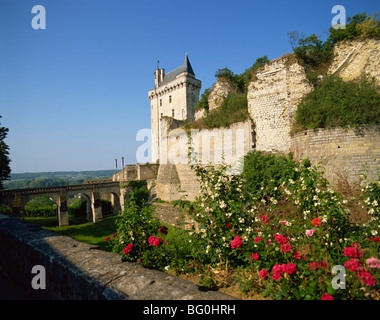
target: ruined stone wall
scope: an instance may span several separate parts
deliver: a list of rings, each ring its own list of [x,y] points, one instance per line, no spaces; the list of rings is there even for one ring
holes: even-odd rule
[[[284,56],[267,64],[256,73],[256,78],[249,84],[247,97],[249,113],[256,127],[256,150],[279,152],[288,152],[290,149],[291,139],[289,133],[291,128],[291,124],[298,104],[304,95],[310,91],[311,87],[306,78],[304,68],[293,59],[289,59],[290,56]]]
[[[309,130],[296,134],[292,140],[291,150],[294,154],[296,160],[304,158],[309,158],[313,164],[321,164],[325,169],[325,177],[333,184],[337,184],[340,179],[346,179],[351,183],[358,181],[362,173],[366,174],[370,180],[376,179],[376,175],[377,171],[380,167],[380,126],[374,127],[361,127],[357,129],[345,129],[341,128]]]
[[[253,146],[252,125],[251,119],[247,119],[246,121],[233,124],[228,128],[202,129],[194,129],[189,132],[190,136],[184,129],[178,128],[168,132],[166,141],[162,141],[163,151],[160,158],[160,166],[156,183],[156,187],[157,197],[163,200],[168,201],[179,199],[183,194],[177,190],[183,190],[187,196],[187,200],[194,200],[199,193],[199,183],[195,174],[188,164],[188,156],[190,137],[192,142],[191,147],[193,151],[191,157],[192,163],[207,164],[220,164],[224,163],[229,164],[236,170],[242,170],[244,155],[251,151]]]

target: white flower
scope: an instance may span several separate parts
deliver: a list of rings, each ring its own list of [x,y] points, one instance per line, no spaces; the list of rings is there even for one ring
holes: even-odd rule
[[[378,231],[376,230],[371,230],[371,234],[375,236],[376,235],[378,234]]]

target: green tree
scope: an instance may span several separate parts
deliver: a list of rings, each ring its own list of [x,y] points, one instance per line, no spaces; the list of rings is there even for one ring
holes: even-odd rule
[[[11,170],[10,168],[9,147],[4,141],[7,136],[9,129],[1,126],[1,122],[0,125],[0,189],[3,189],[3,185],[2,181],[10,178],[10,174]]]

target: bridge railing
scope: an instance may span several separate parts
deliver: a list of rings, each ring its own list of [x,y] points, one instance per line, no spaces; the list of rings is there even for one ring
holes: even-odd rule
[[[41,187],[34,188],[14,189],[10,189],[0,190],[0,195],[6,196],[10,196],[16,193],[29,194],[43,193],[47,193],[56,192],[62,190],[71,191],[89,189],[95,189],[107,187],[112,187],[119,186],[120,182],[116,181],[98,182],[89,182],[82,184],[65,185],[61,186]]]

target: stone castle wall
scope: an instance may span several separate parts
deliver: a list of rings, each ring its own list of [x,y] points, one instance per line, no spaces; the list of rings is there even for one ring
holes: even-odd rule
[[[306,78],[305,72],[302,66],[295,61],[290,60],[287,55],[267,64],[256,73],[256,79],[249,84],[247,97],[249,113],[255,124],[256,140],[256,150],[276,152],[287,152],[290,150],[291,140],[289,133],[294,115],[298,104],[301,100],[304,94],[310,92],[311,87]]]
[[[292,138],[290,134],[291,126],[298,105],[305,94],[311,92],[312,88],[306,77],[304,69],[292,55],[286,55],[274,60],[257,71],[249,85],[247,94],[249,118],[245,123],[235,124],[246,129],[244,145],[244,154],[253,149],[265,151],[286,153],[294,152],[298,158],[310,158],[314,164],[323,164],[326,168],[326,174],[333,183],[338,175],[344,176],[350,181],[356,181],[364,165],[368,165],[369,171],[368,176],[376,179],[376,171],[379,166],[379,145],[380,137],[377,128],[358,130],[344,130],[340,128],[332,130],[325,130],[321,129],[316,132],[310,131],[299,133]],[[356,80],[365,75],[372,77],[380,84],[380,40],[368,39],[340,43],[335,47],[333,59],[327,73],[339,75],[345,81]],[[214,85],[209,97],[209,104],[211,109],[218,108],[232,89],[220,79]],[[181,179],[180,170],[175,166],[170,169],[175,170],[178,178],[176,183],[183,184],[186,179],[187,185],[196,184],[195,180],[187,177]],[[196,137],[209,135],[208,131],[200,131]],[[196,192],[196,187],[193,187],[190,199]],[[178,141],[179,137],[174,135],[172,142]],[[199,112],[197,119],[201,117]]]
[[[325,170],[325,176],[332,184],[336,184],[342,179],[346,179],[351,183],[358,182],[361,174],[367,175],[368,179],[373,180],[377,178],[377,171],[380,167],[380,126],[375,127],[361,127],[357,129],[345,129],[341,128],[309,130],[296,134],[292,140],[291,150],[294,154],[296,160],[304,158],[309,158],[312,163],[322,165]]]
[[[188,164],[188,157],[190,137],[192,142],[191,146],[193,150],[191,157],[193,163],[207,164],[211,163],[216,164],[229,163],[237,170],[242,169],[242,161],[247,153],[252,149],[253,140],[252,135],[252,124],[249,118],[246,121],[232,124],[230,128],[224,128],[193,130],[188,133],[184,129],[178,128],[169,131],[167,135],[167,141],[163,140],[161,144],[166,146],[163,150],[166,155],[161,154],[161,161],[156,182],[156,189],[157,197],[163,200],[170,201],[178,199],[184,194],[178,190],[186,191],[187,200],[194,200],[199,193],[200,187],[195,174]],[[172,127],[169,118],[166,123],[166,128]],[[165,127],[164,120],[161,120],[162,127]]]

